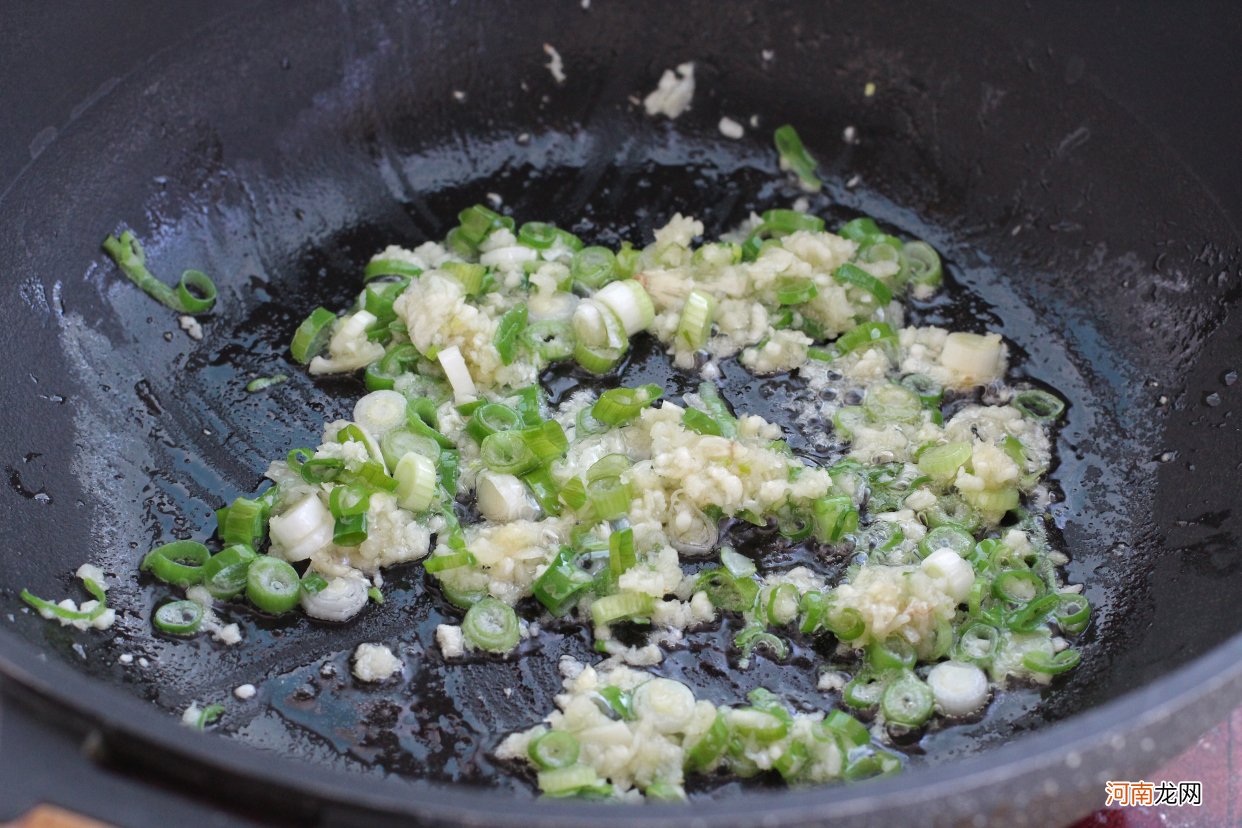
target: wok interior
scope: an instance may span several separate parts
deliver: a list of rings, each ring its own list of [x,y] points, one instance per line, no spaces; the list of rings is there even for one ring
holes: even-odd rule
[[[1060,390],[1072,402],[1059,438],[1061,501],[1052,509],[1071,557],[1067,580],[1086,583],[1095,614],[1080,668],[1047,689],[1004,692],[983,721],[928,734],[912,761],[968,754],[1113,698],[1201,654],[1242,627],[1227,598],[1242,585],[1229,487],[1239,449],[1228,396],[1214,406],[1238,323],[1217,332],[1238,292],[1224,277],[1234,233],[1171,156],[1088,84],[1068,84],[1054,59],[935,9],[840,9],[828,17],[817,3],[762,10],[690,2],[676,12],[680,25],[651,25],[662,5],[631,3],[572,10],[554,20],[488,5],[266,8],[221,23],[190,48],[160,55],[68,130],[6,196],[0,244],[15,310],[3,335],[16,359],[5,364],[14,427],[0,435],[9,474],[8,563],[0,577],[4,613],[14,612],[21,587],[52,597],[75,594],[70,575],[87,558],[105,565],[121,615],[112,635],[76,634],[20,611],[1,628],[100,680],[120,683],[171,715],[193,701],[222,701],[239,683],[260,683],[262,705],[231,704],[222,731],[251,744],[335,766],[528,790],[512,772],[496,773],[485,754],[505,732],[530,725],[550,708],[561,653],[593,660],[588,641],[571,627],[553,627],[517,660],[444,667],[432,646],[434,625],[454,616],[414,565],[391,572],[385,605],[340,628],[229,611],[247,638],[241,647],[151,637],[151,608],[170,593],[135,573],[141,553],[171,535],[204,538],[222,501],[253,491],[268,460],[314,441],[324,420],[347,414],[363,386],[354,379],[312,381],[285,357],[291,330],[315,304],[341,308],[357,293],[362,264],[382,246],[441,237],[460,208],[497,193],[517,220],[553,220],[599,243],[642,242],[675,211],[697,215],[714,235],[757,209],[787,205],[797,196],[776,169],[770,131],[792,121],[819,159],[828,186],[810,205],[833,222],[862,212],[936,245],[949,263],[957,309],[930,307],[925,319],[1002,332],[1014,345],[1016,370]],[[158,273],[198,266],[214,275],[222,295],[200,344],[186,339],[171,315],[122,280],[95,247],[119,220],[137,230]],[[759,684],[822,707],[809,661],[731,671],[721,651],[728,629],[703,633],[661,668],[714,699],[735,701]],[[649,119],[627,97],[649,91],[663,68],[692,58],[699,83],[692,110],[674,123]],[[348,654],[359,641],[401,642],[410,681],[361,691],[348,678]],[[723,390],[738,405],[778,419],[779,386],[732,369]],[[679,383],[655,352],[637,354],[622,379]],[[735,142],[716,131],[721,114],[745,123],[755,113],[760,125]],[[544,41],[561,51],[569,81],[559,86],[545,68]],[[243,391],[249,378],[283,372],[292,380],[261,395]],[[146,670],[119,664],[121,653],[150,660]],[[966,53],[953,45],[967,40],[995,47]]]

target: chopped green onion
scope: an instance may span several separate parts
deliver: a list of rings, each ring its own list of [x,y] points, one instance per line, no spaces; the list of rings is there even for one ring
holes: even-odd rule
[[[648,329],[654,320],[655,312],[651,298],[641,283],[633,278],[610,283],[599,290],[593,295],[592,300],[613,313],[620,322],[627,337]]]
[[[789,623],[797,616],[799,607],[800,597],[797,587],[789,583],[783,583],[777,585],[770,590],[766,609],[769,622],[776,625],[781,625]]]
[[[930,245],[925,242],[916,240],[905,243],[901,249],[907,261],[907,278],[909,283],[918,287],[935,288],[942,284],[943,274],[940,256]]]
[[[860,612],[852,607],[836,608],[830,604],[823,622],[823,626],[840,640],[848,642],[861,638],[866,631],[865,621]]]
[[[478,295],[482,290],[486,267],[482,264],[449,261],[442,264],[440,268],[446,272],[461,285],[466,296],[471,297]]]
[[[229,506],[219,534],[225,544],[245,544],[251,546],[258,546],[266,536],[268,510],[267,506],[259,501],[238,497]]]
[[[956,495],[946,495],[939,498],[935,505],[924,511],[922,515],[928,526],[933,528],[937,526],[948,524],[959,526],[968,532],[977,531],[981,524],[981,518],[977,511],[960,497]]]
[[[857,529],[859,516],[852,500],[846,495],[821,497],[813,503],[813,512],[815,524],[815,535],[821,543],[836,542]]]
[[[800,597],[798,603],[798,611],[802,616],[799,626],[799,631],[804,634],[812,634],[818,632],[823,625],[824,617],[828,607],[828,600],[822,591],[809,591]]]
[[[944,524],[930,530],[919,543],[919,549],[921,556],[925,558],[941,549],[950,549],[963,558],[967,557],[974,549],[975,541],[973,536],[960,527],[948,524]]]
[[[328,509],[334,518],[349,518],[349,516],[365,514],[371,504],[371,494],[369,489],[362,488],[357,485],[337,485],[328,496]]]
[[[593,246],[584,248],[575,254],[570,265],[571,277],[576,284],[589,291],[596,291],[620,276],[617,270],[617,260],[612,251],[606,248]]]
[[[750,577],[735,577],[728,570],[721,568],[704,569],[699,575],[695,584],[695,591],[704,591],[712,605],[725,611],[744,612],[753,607],[759,592],[759,587]]]
[[[880,424],[897,423],[911,423],[919,421],[922,415],[923,407],[917,395],[903,386],[890,382],[882,382],[872,385],[867,389],[863,404],[864,409],[872,421]]]
[[[522,475],[536,468],[539,464],[539,459],[521,433],[512,431],[502,431],[490,434],[483,439],[480,448],[480,457],[483,463],[489,470],[504,474]]]
[[[565,731],[551,730],[531,741],[528,747],[528,755],[542,771],[566,767],[575,764],[579,755],[579,742],[573,735]]]
[[[887,678],[868,669],[863,669],[845,686],[843,693],[843,700],[848,706],[858,709],[871,709],[880,703],[887,684]]]
[[[267,377],[258,377],[253,379],[245,385],[245,390],[249,393],[256,393],[269,387],[283,383],[288,380],[288,376],[282,373],[280,373]]]
[[[892,293],[888,286],[866,271],[854,264],[846,263],[837,268],[832,275],[838,283],[858,288],[871,295],[879,307],[887,306],[892,300]]]
[[[898,340],[892,328],[887,323],[879,322],[864,322],[845,332],[834,343],[836,348],[842,353],[847,353],[866,348],[878,346],[884,348],[891,356],[897,352]]]
[[[730,547],[721,547],[720,554],[720,562],[734,578],[748,578],[756,573],[756,565],[752,559]]]
[[[389,348],[381,359],[367,367],[363,378],[369,391],[390,390],[394,388],[396,378],[412,370],[420,358],[417,350],[411,343],[403,343]]]
[[[881,641],[874,642],[866,647],[866,660],[878,673],[894,669],[912,669],[917,661],[917,655],[912,644],[904,637],[894,634]]]
[[[538,250],[544,250],[552,247],[562,232],[553,225],[542,222],[527,222],[522,225],[517,233],[518,242],[523,245]]]
[[[328,587],[328,581],[323,575],[313,569],[308,569],[303,576],[301,580],[301,588],[303,592],[309,595],[317,595]]]
[[[860,244],[869,243],[873,238],[884,235],[873,218],[863,216],[849,221],[837,230],[837,234],[844,238],[854,241]]]
[[[930,719],[934,708],[934,694],[929,686],[910,672],[905,672],[899,677],[889,682],[885,688],[880,703],[880,709],[887,722],[906,727],[920,727]]]
[[[349,515],[343,515],[336,518],[334,527],[333,544],[342,547],[356,547],[365,542],[368,536],[368,519],[365,513]]]
[[[928,446],[918,454],[917,466],[921,472],[938,481],[949,481],[955,477],[959,469],[972,458],[972,445],[967,442],[954,442],[941,445]]]
[[[323,307],[317,307],[299,326],[295,332],[291,345],[291,354],[298,363],[306,364],[321,353],[327,346],[332,333],[332,328],[337,318],[334,313]]]
[[[573,356],[576,362],[584,369],[593,374],[605,374],[618,364],[626,351],[626,347],[591,346],[579,341],[574,344]]]
[[[632,528],[627,527],[623,529],[612,532],[609,538],[609,568],[614,576],[619,576],[635,565],[636,561],[634,546],[634,534]]]
[[[539,465],[547,465],[564,455],[568,448],[568,440],[563,428],[557,420],[546,420],[539,424],[517,432],[538,460]]]
[[[901,760],[895,754],[885,751],[875,749],[863,754],[849,759],[845,766],[842,776],[848,783],[879,776],[887,776],[895,773],[901,769]]]
[[[431,458],[417,452],[408,452],[397,464],[393,474],[397,482],[396,496],[398,505],[402,508],[414,513],[420,513],[429,507],[434,496],[437,482],[437,470]]]
[[[1043,652],[1035,652],[1027,653],[1023,658],[1023,666],[1033,672],[1055,675],[1071,670],[1081,662],[1081,654],[1076,649],[1065,649],[1051,656]]]
[[[589,482],[586,487],[587,497],[593,508],[596,517],[600,520],[613,520],[627,513],[630,507],[632,498],[629,486],[618,477],[606,477]]]
[[[1090,604],[1084,596],[1070,593],[1062,593],[1057,595],[1060,603],[1054,612],[1054,617],[1058,625],[1063,632],[1070,635],[1081,633],[1087,626],[1090,616]]]
[[[602,781],[591,767],[580,764],[573,764],[565,767],[543,770],[538,773],[538,786],[545,795],[553,797],[565,797],[593,790],[603,785]]]
[[[712,725],[692,745],[688,746],[685,756],[686,769],[693,771],[708,771],[724,756],[729,744],[730,729],[723,713],[718,711]]]
[[[203,607],[195,601],[187,600],[179,600],[164,604],[157,609],[153,618],[153,625],[161,631],[173,635],[187,636],[196,633],[201,627],[204,615]]]
[[[953,647],[954,659],[971,663],[984,667],[990,664],[1000,647],[1000,631],[993,626],[980,622],[971,624],[961,631]]]
[[[779,155],[781,169],[792,171],[798,178],[803,188],[811,192],[818,192],[822,187],[822,182],[816,174],[816,161],[806,150],[801,139],[792,125],[780,126],[774,133],[774,143]]]
[[[566,322],[559,320],[543,320],[529,323],[521,335],[523,339],[538,355],[543,362],[552,362],[568,358],[574,354],[574,338],[571,326]]]
[[[528,309],[526,303],[521,303],[504,314],[499,322],[494,336],[493,343],[497,350],[504,365],[511,365],[516,355],[516,349],[519,338],[527,326]]]
[[[562,547],[548,568],[537,578],[532,586],[532,591],[536,598],[554,615],[562,615],[570,609],[591,582],[591,576],[585,571],[574,564],[573,550],[569,547]]]
[[[993,593],[996,597],[1011,603],[1025,605],[1039,597],[1046,588],[1044,581],[1034,571],[1010,569],[1000,572],[993,581]]]
[[[818,289],[813,280],[806,278],[786,278],[777,282],[775,286],[778,304],[783,305],[799,305],[810,301],[818,295]]]
[[[788,733],[789,725],[784,719],[770,712],[752,707],[732,709],[728,715],[728,722],[734,732],[742,737],[765,743],[774,742],[783,738]]]
[[[592,408],[592,414],[597,420],[612,426],[623,425],[638,416],[642,409],[651,405],[663,395],[663,389],[653,383],[634,388],[618,388],[604,391]]]
[[[221,717],[226,710],[223,706],[216,704],[204,706],[194,723],[194,729],[201,731]]]
[[[1057,419],[1063,412],[1065,408],[1064,402],[1054,395],[1038,389],[1033,389],[1019,392],[1013,399],[1012,405],[1025,415],[1039,422],[1051,422]]]
[[[650,594],[634,592],[621,592],[599,598],[592,603],[590,609],[593,621],[598,626],[605,626],[620,620],[649,617],[653,610],[653,598]]]
[[[140,568],[144,571],[149,571],[162,581],[182,588],[201,583],[204,576],[203,566],[208,561],[210,554],[206,546],[194,541],[182,540],[164,544],[150,551],[144,558]]]
[[[463,634],[474,647],[494,653],[508,652],[517,645],[520,635],[518,619],[512,607],[492,597],[485,597],[476,602],[467,612],[462,624]]]
[[[704,347],[711,333],[716,307],[716,301],[713,295],[697,289],[692,291],[687,295],[680,317],[676,334],[677,341],[690,350],[698,350]]]
[[[423,271],[420,267],[411,263],[397,259],[379,258],[373,258],[364,268],[364,282],[369,282],[374,279],[387,276],[402,277],[406,279],[413,279],[419,277]]]
[[[238,596],[246,588],[248,568],[258,555],[253,548],[243,544],[234,544],[223,549],[208,559],[202,566],[202,583],[212,596],[221,600],[229,600]]]
[[[144,248],[131,231],[124,231],[120,237],[110,235],[103,241],[103,248],[131,281],[150,296],[171,309],[186,314],[195,314],[208,311],[213,307],[217,296],[217,289],[214,283],[206,274],[196,270],[185,270],[175,290],[164,284],[147,269]]]
[[[299,603],[300,587],[300,578],[292,566],[285,561],[267,556],[261,556],[250,564],[247,574],[246,594],[251,603],[263,611],[274,614],[280,614],[293,609]]]
[[[424,567],[426,571],[434,574],[443,571],[476,565],[477,561],[473,554],[469,550],[442,555],[435,555],[424,560]]]

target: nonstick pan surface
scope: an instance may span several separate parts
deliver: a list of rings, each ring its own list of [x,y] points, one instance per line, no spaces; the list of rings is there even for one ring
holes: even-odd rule
[[[1192,700],[1237,681],[1239,566],[1232,550],[1239,441],[1226,374],[1236,351],[1237,233],[1196,180],[1131,118],[1048,54],[943,8],[646,4],[542,5],[271,4],[226,15],[106,86],[0,197],[0,255],[10,299],[3,312],[10,427],[0,438],[8,474],[6,564],[0,577],[0,650],[7,675],[99,727],[114,758],[202,781],[224,778],[237,799],[305,816],[375,810],[462,822],[685,820],[682,810],[533,803],[528,778],[488,759],[497,739],[548,711],[560,654],[591,660],[589,643],[570,628],[550,630],[515,661],[444,666],[431,640],[435,624],[455,617],[414,565],[390,574],[386,605],[341,628],[232,612],[247,640],[240,648],[152,638],[149,613],[166,592],[135,575],[141,553],[164,538],[203,535],[217,505],[255,489],[268,459],[311,441],[324,420],[349,411],[362,386],[353,380],[311,380],[286,360],[285,342],[310,307],[344,305],[357,292],[359,267],[377,248],[442,236],[457,209],[496,193],[518,219],[553,219],[597,242],[642,241],[675,210],[702,216],[711,234],[796,196],[776,169],[770,130],[790,120],[821,159],[828,186],[810,208],[834,221],[865,213],[936,245],[949,261],[954,301],[920,308],[922,321],[1000,330],[1015,344],[1017,372],[1060,390],[1072,403],[1059,437],[1057,524],[1072,558],[1067,579],[1085,582],[1096,613],[1080,668],[1047,690],[1006,690],[982,721],[928,734],[901,779],[795,793],[703,783],[695,812],[718,822],[797,822],[826,815],[882,821],[952,795],[938,812],[1053,821],[1102,789],[1096,774],[1144,767],[1195,735],[1201,722],[1169,718]],[[107,264],[96,246],[119,222],[135,228],[160,272],[208,269],[222,289],[200,344]],[[721,654],[728,629],[701,634],[660,668],[723,702],[761,684],[822,707],[809,660],[731,671]],[[109,635],[68,632],[19,609],[17,591],[72,595],[71,572],[89,558],[112,574],[121,620]],[[692,110],[674,123],[649,119],[629,99],[650,90],[663,68],[694,59],[699,87]],[[353,687],[346,659],[359,641],[398,644],[408,663],[407,682],[380,690]],[[778,419],[796,384],[755,380],[733,365],[723,387],[735,404]],[[190,701],[229,703],[218,738],[192,739],[175,721]],[[638,350],[619,380],[689,388],[654,349]],[[721,115],[760,122],[741,142],[725,139],[715,127]],[[284,371],[292,381],[257,396],[243,391],[250,377]],[[563,54],[569,80],[558,85],[546,68],[545,41]],[[241,705],[228,695],[240,683],[260,684],[259,702]],[[580,379],[556,371],[548,380],[558,392]]]

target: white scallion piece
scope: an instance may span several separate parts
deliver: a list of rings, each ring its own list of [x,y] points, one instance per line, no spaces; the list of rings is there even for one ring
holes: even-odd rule
[[[317,593],[310,593],[303,589],[300,600],[301,606],[308,616],[322,620],[341,622],[348,620],[358,614],[367,603],[369,582],[360,576],[351,575],[330,579],[325,587]]]
[[[273,516],[269,523],[269,533],[273,542],[286,560],[293,561],[305,560],[329,544],[333,539],[334,523],[332,515],[315,494],[309,494],[282,514]]]
[[[608,283],[593,295],[593,299],[615,314],[621,322],[627,337],[645,330],[652,324],[655,315],[653,303],[644,287],[634,278]]]
[[[408,403],[405,396],[394,390],[378,390],[363,396],[355,405],[353,415],[354,422],[375,438],[380,439],[389,431],[404,425],[406,421]]]
[[[478,396],[477,389],[462,355],[457,345],[441,350],[438,354],[438,360],[453,390],[455,402],[460,405],[476,400]]]
[[[532,500],[525,484],[515,476],[487,471],[480,474],[476,488],[478,509],[486,519],[498,522],[510,522],[516,520],[533,520],[539,516],[539,508]]]
[[[399,506],[412,512],[419,513],[428,508],[434,495],[437,482],[437,475],[435,465],[429,457],[416,452],[406,452],[397,463],[393,473],[397,483],[396,497]]]
[[[682,683],[673,680],[661,678],[656,678],[641,685],[635,689],[633,697],[633,708],[635,713],[643,722],[662,734],[674,733],[683,730],[693,717],[696,701],[692,691]]]
[[[937,664],[929,672],[926,680],[933,693],[936,704],[943,714],[950,716],[964,716],[972,714],[982,708],[988,699],[989,689],[987,677],[980,668],[971,664],[951,661]]]

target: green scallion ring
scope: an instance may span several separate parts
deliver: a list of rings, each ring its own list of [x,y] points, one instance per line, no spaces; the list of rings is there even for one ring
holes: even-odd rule
[[[553,362],[569,358],[574,355],[574,335],[569,323],[559,320],[542,320],[528,324],[521,334],[522,338],[538,355],[543,362]]]
[[[1039,422],[1053,422],[1064,412],[1065,406],[1064,402],[1053,394],[1037,389],[1032,389],[1016,393],[1011,404],[1025,415]]]
[[[332,328],[337,318],[334,313],[323,307],[318,307],[298,326],[291,343],[291,353],[295,360],[306,365],[326,348],[332,333]]]
[[[145,571],[149,571],[162,581],[182,588],[201,583],[204,576],[203,566],[208,561],[210,554],[206,546],[198,542],[185,540],[171,542],[155,548],[145,556],[140,568]]]
[[[1042,652],[1035,652],[1026,654],[1023,659],[1023,667],[1034,672],[1055,675],[1071,670],[1081,662],[1081,654],[1076,649],[1067,649],[1050,656]]]
[[[519,432],[510,431],[498,431],[486,436],[480,444],[480,459],[489,470],[503,474],[521,475],[533,470],[539,465],[538,458]]]
[[[508,652],[516,646],[520,637],[520,631],[517,617],[512,607],[492,597],[485,597],[476,602],[467,612],[462,624],[463,633],[473,646],[486,651],[497,653]]]
[[[216,301],[218,292],[215,284],[211,278],[199,270],[190,269],[183,272],[177,287],[177,296],[181,312],[188,314],[194,314],[206,312],[212,308]]]
[[[909,671],[889,682],[885,688],[880,701],[880,709],[887,722],[906,727],[919,727],[926,723],[933,713],[934,705],[934,695],[930,687]]]
[[[925,242],[916,240],[905,243],[902,248],[907,264],[907,280],[910,284],[932,288],[938,287],[941,283],[943,278],[943,271],[940,256],[930,245]]]
[[[564,731],[550,730],[530,742],[528,749],[528,755],[543,771],[570,766],[578,760],[580,747],[578,741],[572,734]]]
[[[255,550],[248,545],[235,544],[221,550],[204,563],[202,569],[203,585],[213,597],[223,600],[229,600],[239,595],[246,588],[248,567],[257,557]]]
[[[204,615],[203,607],[195,601],[187,600],[178,600],[160,606],[156,611],[153,618],[153,625],[161,631],[173,635],[187,636],[195,633],[200,629]]]
[[[301,584],[296,570],[288,563],[282,560],[262,555],[250,564],[247,574],[246,594],[251,603],[261,610],[273,614],[280,614],[291,610],[299,604]]]
[[[887,306],[892,300],[892,293],[888,286],[866,271],[854,264],[846,263],[837,268],[833,274],[835,280],[840,284],[855,287],[871,295],[879,307]]]
[[[412,279],[419,277],[423,271],[416,265],[402,260],[385,258],[373,258],[366,266],[364,270],[364,281],[368,282],[374,279],[387,276],[394,276]]]

